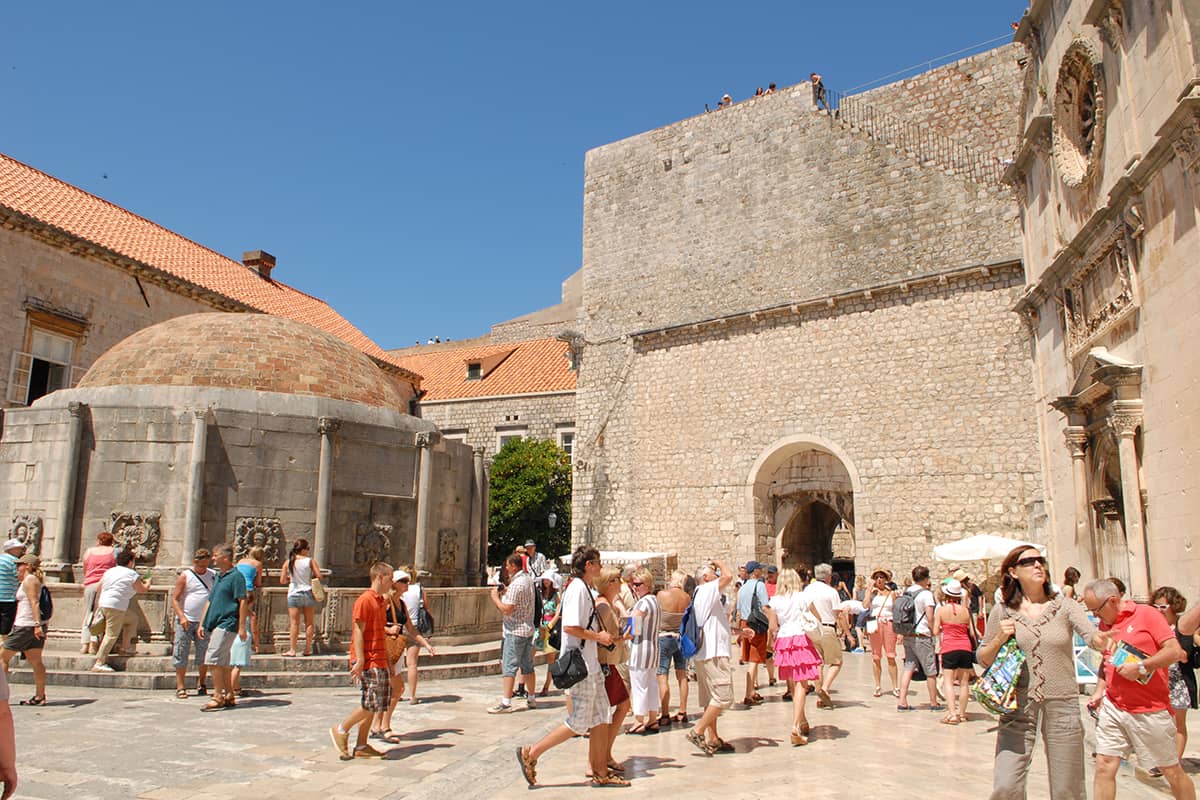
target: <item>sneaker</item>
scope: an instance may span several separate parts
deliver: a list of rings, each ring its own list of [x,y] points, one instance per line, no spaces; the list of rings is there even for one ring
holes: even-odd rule
[[[368,744],[356,747],[354,753],[354,758],[383,758],[385,753]]]
[[[510,713],[513,711],[511,704],[507,705],[503,703],[497,703],[497,704],[487,709],[487,714],[505,714]]]
[[[536,702],[533,696],[527,696],[525,699],[525,703],[526,709],[531,710],[535,709],[537,706]]]
[[[94,664],[91,669],[91,671],[100,672],[115,672],[115,669],[111,666],[106,663],[104,664]]]
[[[350,760],[354,757],[350,754],[348,745],[349,733],[340,733],[336,725],[329,729],[329,733],[331,740],[338,752],[341,760]]]

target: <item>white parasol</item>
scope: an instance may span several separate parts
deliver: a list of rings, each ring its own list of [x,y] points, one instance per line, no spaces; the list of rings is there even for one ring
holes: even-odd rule
[[[933,547],[933,554],[936,559],[943,561],[961,562],[970,561],[987,561],[1004,558],[1015,548],[1021,546],[1035,548],[1044,553],[1046,546],[1025,541],[991,534],[980,534]]]

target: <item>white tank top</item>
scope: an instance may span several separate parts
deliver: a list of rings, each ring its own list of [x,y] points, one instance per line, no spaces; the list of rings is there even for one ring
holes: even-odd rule
[[[302,592],[311,592],[312,569],[311,565],[312,561],[310,557],[297,556],[295,559],[290,572],[290,577],[288,597]]]
[[[198,576],[193,569],[187,569],[185,573],[185,586],[182,601],[182,606],[185,618],[190,622],[198,622],[208,600],[215,575],[211,570],[205,571],[205,577]]]
[[[37,621],[34,617],[31,604],[22,583],[18,587],[16,594],[17,602],[17,608],[15,617],[13,623],[13,627],[33,627]]]
[[[872,599],[872,612],[875,616],[878,622],[884,622],[891,621],[893,617],[892,610],[894,599],[889,593],[883,594],[877,592]]]

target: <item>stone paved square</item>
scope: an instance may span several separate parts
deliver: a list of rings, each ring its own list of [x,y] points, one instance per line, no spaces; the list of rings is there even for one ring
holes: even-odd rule
[[[563,720],[563,697],[556,693],[530,712],[521,708],[508,716],[489,716],[483,711],[497,696],[499,678],[432,681],[420,685],[421,705],[400,704],[396,718],[403,740],[381,760],[338,761],[326,731],[359,701],[356,689],[271,690],[243,700],[237,710],[201,715],[201,698],[176,699],[173,693],[50,687],[50,705],[36,709],[14,705],[28,687],[15,685],[13,713],[16,720],[20,800],[349,800],[419,797],[492,798],[532,797],[542,800],[586,794],[590,788],[583,776],[586,744],[578,738],[548,752],[539,766],[539,788],[529,791],[519,773],[512,750],[519,743],[530,743]],[[798,749],[789,745],[790,705],[779,700],[783,685],[761,690],[768,702],[750,711],[737,706],[722,717],[720,731],[738,753],[706,758],[689,745],[679,727],[651,736],[622,735],[614,752],[625,761],[636,792],[660,797],[697,795],[696,784],[706,781],[709,793],[744,798],[778,797],[784,791],[815,799],[872,796],[986,798],[990,790],[995,718],[972,704],[969,723],[955,727],[937,724],[938,715],[927,710],[898,714],[891,694],[872,699],[869,656],[849,654],[834,694],[838,709],[820,712],[810,703],[812,743]],[[1145,783],[1123,766],[1117,796],[1142,800],[1169,796],[1162,781]],[[1029,797],[1046,797],[1045,761],[1039,744],[1029,785]],[[1194,775],[1200,768],[1200,749],[1192,745],[1186,767]],[[911,702],[922,701],[925,687],[915,686]],[[1090,749],[1092,720],[1084,715]],[[1200,734],[1193,714],[1192,741]]]

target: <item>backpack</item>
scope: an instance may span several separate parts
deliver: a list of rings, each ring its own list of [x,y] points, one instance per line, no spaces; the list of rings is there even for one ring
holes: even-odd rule
[[[919,622],[915,602],[917,594],[910,591],[906,591],[894,600],[892,613],[893,617],[892,622],[894,632],[899,635],[909,636],[915,635],[917,626]]]
[[[40,590],[38,602],[40,618],[43,624],[47,623],[52,617],[54,607],[52,597],[47,586],[44,583]]]
[[[691,659],[703,646],[703,627],[697,623],[695,607],[695,593],[692,593],[692,600],[685,612],[679,629],[681,651],[685,659]]]

